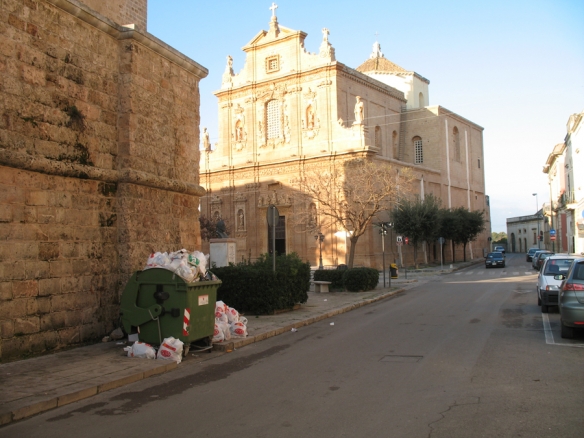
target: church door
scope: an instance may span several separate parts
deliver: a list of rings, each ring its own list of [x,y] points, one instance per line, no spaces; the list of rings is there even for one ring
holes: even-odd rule
[[[282,255],[286,254],[286,249],[285,216],[279,216],[279,220],[278,224],[275,228],[275,247],[277,255]],[[268,252],[271,256],[272,252],[272,227],[268,226]]]

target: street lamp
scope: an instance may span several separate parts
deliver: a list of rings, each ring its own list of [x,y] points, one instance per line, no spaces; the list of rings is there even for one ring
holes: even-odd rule
[[[319,231],[317,235],[314,236],[316,241],[319,242],[320,260],[319,269],[321,270],[323,269],[322,250],[322,243],[324,240],[325,236]]]
[[[537,238],[538,250],[540,247],[540,233],[539,214],[539,208],[538,197],[537,193],[534,193],[531,195],[536,197],[536,207],[537,227],[538,230],[537,233]]]

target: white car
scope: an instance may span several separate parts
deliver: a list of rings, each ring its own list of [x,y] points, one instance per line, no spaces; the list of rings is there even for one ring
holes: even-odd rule
[[[548,313],[550,306],[558,306],[558,299],[559,287],[562,281],[554,279],[554,276],[560,274],[566,275],[573,261],[578,257],[565,254],[556,254],[545,259],[539,273],[537,283],[538,305],[540,305],[542,313]]]

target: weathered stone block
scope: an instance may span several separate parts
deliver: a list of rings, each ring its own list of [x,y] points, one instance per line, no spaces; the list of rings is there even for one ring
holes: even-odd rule
[[[41,261],[25,261],[25,279],[29,280],[36,279],[38,280],[50,277],[49,262]]]
[[[38,296],[39,292],[39,288],[37,280],[30,280],[28,281],[17,281],[13,282],[13,294],[14,298],[31,297]]]
[[[11,338],[14,336],[14,322],[11,320],[3,320],[1,321],[0,322],[0,336],[2,339],[6,339]]]
[[[40,242],[39,245],[39,249],[38,256],[40,260],[48,261],[55,260],[59,258],[60,250],[60,242]]]
[[[22,334],[30,334],[38,332],[40,327],[40,321],[38,317],[23,318],[25,319],[17,318],[14,321],[14,329],[15,335]]]
[[[13,287],[12,282],[0,282],[0,299],[1,301],[12,300],[13,298]]]
[[[3,302],[0,308],[0,319],[14,319],[19,317],[23,317],[27,315],[26,308],[26,299],[13,299],[15,300],[7,301]]]
[[[42,279],[38,281],[39,285],[39,296],[46,296],[60,294],[61,292],[61,278],[49,278],[47,279]]]

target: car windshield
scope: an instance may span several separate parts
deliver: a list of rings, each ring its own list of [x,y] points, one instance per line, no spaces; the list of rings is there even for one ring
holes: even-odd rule
[[[487,256],[488,259],[501,259],[503,258],[503,254],[498,252],[493,252],[495,253],[489,253]]]
[[[537,251],[539,250],[536,248],[534,249],[530,249],[528,252],[528,254],[532,255]]]
[[[560,274],[566,274],[570,267],[574,259],[549,259],[546,263],[544,275],[548,276],[552,276]]]

